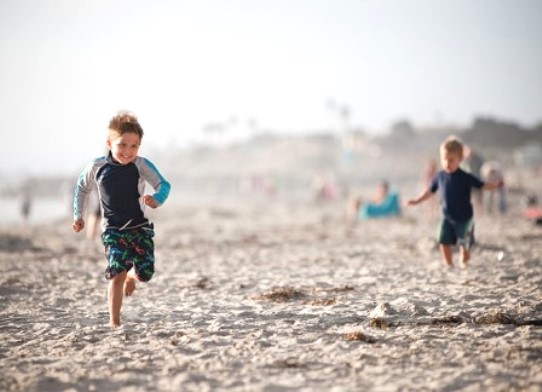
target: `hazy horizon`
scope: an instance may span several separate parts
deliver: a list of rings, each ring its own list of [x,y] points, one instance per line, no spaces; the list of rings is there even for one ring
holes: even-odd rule
[[[146,132],[143,147],[183,146],[212,139],[220,131],[227,139],[240,139],[260,131],[297,132],[328,129],[338,131],[349,125],[373,133],[385,132],[396,121],[406,119],[416,126],[452,124],[468,126],[476,116],[489,116],[531,127],[542,121],[542,74],[542,48],[541,2],[534,0],[444,0],[378,1],[344,0],[336,2],[300,0],[295,2],[232,0],[223,2],[201,1],[93,1],[46,0],[41,2],[7,0],[0,3],[0,85],[0,127],[2,134],[0,173],[29,173],[70,172],[79,170],[89,160],[102,153],[108,120],[121,108],[136,112]],[[346,107],[350,116],[341,115]]]

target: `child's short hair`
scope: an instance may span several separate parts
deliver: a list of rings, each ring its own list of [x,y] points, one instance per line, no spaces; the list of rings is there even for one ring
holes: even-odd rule
[[[462,159],[463,155],[463,148],[464,150],[463,143],[455,136],[450,136],[441,144],[440,149],[441,151],[449,153],[458,154]]]
[[[141,126],[138,122],[137,117],[133,113],[126,111],[120,111],[110,120],[109,125],[109,130],[117,133],[121,135],[125,133],[134,133],[138,135],[141,139],[143,136],[143,130]]]

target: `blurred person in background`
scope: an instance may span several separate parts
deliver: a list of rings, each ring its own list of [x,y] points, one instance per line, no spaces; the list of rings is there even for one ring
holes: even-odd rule
[[[327,201],[336,199],[338,196],[338,190],[333,175],[329,173],[323,172],[314,173],[311,184],[312,192],[316,201]]]
[[[421,191],[428,189],[432,182],[438,171],[438,164],[436,159],[432,158],[427,160],[426,165],[423,172],[422,178]],[[433,198],[428,201],[427,207],[428,205],[428,212],[431,219],[437,216],[438,208],[438,200]]]
[[[363,220],[384,217],[396,216],[400,214],[400,209],[399,196],[397,192],[390,191],[390,186],[388,180],[381,180],[378,184],[374,195],[369,201],[365,202],[363,200],[360,196],[354,196],[348,201],[347,210],[347,216],[349,223],[354,223],[359,220]]]
[[[465,145],[464,148],[464,158],[461,166],[463,170],[471,174],[476,178],[481,179],[481,168],[484,163],[484,159],[480,153],[469,146]],[[481,189],[476,189],[476,188],[472,190],[472,197],[474,201],[474,206],[479,212],[483,212],[483,194]]]
[[[29,222],[31,212],[32,208],[32,198],[29,190],[27,189],[23,189],[21,193],[20,210],[21,216],[25,224]]]
[[[488,192],[484,195],[484,205],[486,212],[490,213],[494,212],[495,203],[497,203],[498,211],[502,214],[506,213],[507,208],[505,187],[504,186]],[[504,182],[504,175],[502,167],[500,163],[496,161],[488,161],[483,164],[481,168],[481,177],[484,182]]]
[[[88,240],[94,241],[96,238],[99,230],[99,226],[101,218],[101,208],[99,199],[96,191],[93,192],[93,197],[91,197],[91,208],[89,208],[89,213],[87,217],[86,232],[86,236]]]

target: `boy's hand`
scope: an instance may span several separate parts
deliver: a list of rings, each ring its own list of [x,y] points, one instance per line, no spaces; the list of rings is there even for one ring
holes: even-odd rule
[[[413,206],[417,204],[416,200],[410,199],[412,200],[407,200],[404,204],[406,207],[411,206]]]
[[[489,182],[484,185],[483,189],[488,190],[494,190],[502,188],[504,186],[504,182],[501,178],[501,180],[494,182]]]
[[[159,205],[157,201],[151,196],[150,195],[146,195],[145,197],[144,195],[144,203],[148,206],[154,209],[155,207],[156,209]]]
[[[76,233],[79,232],[84,228],[85,224],[84,220],[81,218],[76,220],[75,220],[72,225],[72,228]]]

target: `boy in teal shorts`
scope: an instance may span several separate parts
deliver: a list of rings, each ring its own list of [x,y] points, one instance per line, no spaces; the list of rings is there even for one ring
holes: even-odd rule
[[[97,187],[102,214],[101,218],[102,238],[108,263],[104,276],[109,280],[108,293],[108,303],[111,329],[116,329],[121,325],[120,312],[124,295],[132,295],[136,286],[136,281],[148,282],[154,274],[154,225],[145,217],[144,210],[145,206],[156,208],[163,204],[169,195],[170,185],[150,161],[137,155],[143,135],[142,128],[133,114],[126,112],[121,112],[110,120],[107,144],[109,151],[108,155],[94,160],[88,164],[79,177],[75,191],[72,229],[79,233],[84,227],[84,207],[93,188]],[[149,183],[156,190],[153,195],[144,195],[145,183]]]
[[[495,190],[503,186],[503,180],[494,183],[482,181],[476,177],[464,171],[459,167],[463,157],[463,145],[456,137],[450,137],[443,142],[440,147],[440,156],[442,168],[433,178],[428,189],[416,198],[407,201],[407,205],[416,205],[428,199],[438,191],[440,196],[440,204],[442,212],[442,219],[440,223],[438,236],[439,248],[444,262],[448,267],[453,267],[453,261],[452,246],[456,244],[460,245],[460,263],[463,268],[467,267],[470,256],[470,249],[474,241],[473,208],[471,202],[471,189]]]

